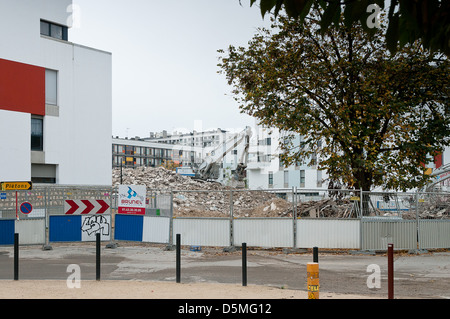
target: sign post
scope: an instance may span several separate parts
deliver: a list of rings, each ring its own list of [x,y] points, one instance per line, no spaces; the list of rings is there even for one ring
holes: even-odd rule
[[[2,192],[3,191],[10,190],[16,190],[14,191],[21,190],[31,190],[32,188],[32,183],[31,181],[27,181],[25,182],[2,182],[0,183]]]
[[[19,219],[18,210],[18,196],[17,191],[20,190],[31,190],[32,188],[32,182],[30,181],[19,181],[15,182],[0,182],[0,189],[3,191],[11,190],[12,191],[16,191],[16,217],[17,221]]]

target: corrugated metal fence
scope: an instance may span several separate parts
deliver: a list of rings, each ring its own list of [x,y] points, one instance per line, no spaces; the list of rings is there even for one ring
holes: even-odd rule
[[[174,243],[176,234],[181,234],[183,245],[223,246],[239,246],[245,242],[248,246],[308,248],[316,247],[338,249],[387,250],[387,243],[393,243],[396,249],[427,249],[450,248],[450,194],[427,193],[364,193],[361,200],[358,192],[352,190],[338,191],[340,200],[347,197],[352,199],[349,210],[345,212],[346,218],[322,218],[320,211],[315,218],[302,217],[301,204],[311,200],[322,200],[337,195],[325,190],[303,190],[268,191],[290,200],[292,208],[290,217],[248,217],[236,214],[235,200],[242,200],[243,191],[230,191],[228,196],[223,190],[220,199],[224,206],[215,209],[221,209],[224,217],[174,217],[174,198],[181,195],[173,191],[148,190],[145,215],[117,215],[117,192],[115,188],[78,186],[36,186],[30,191],[9,191],[0,193],[0,245],[9,245],[13,243],[13,234],[18,232],[20,236],[20,244],[50,244],[56,236],[50,235],[62,227],[59,218],[57,223],[50,223],[54,216],[64,216],[64,203],[67,199],[104,200],[111,205],[111,213],[105,221],[110,227],[107,236],[102,236],[102,240],[107,241],[121,240],[170,244]],[[22,213],[19,206],[26,201],[33,205],[33,210],[29,213]],[[76,235],[73,239],[69,238],[65,241],[90,240],[94,237],[85,237]],[[75,218],[65,218],[64,227]],[[209,198],[220,198],[215,194],[211,193]]]

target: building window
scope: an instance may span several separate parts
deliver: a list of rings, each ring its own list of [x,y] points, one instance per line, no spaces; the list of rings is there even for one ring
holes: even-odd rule
[[[31,181],[34,183],[46,183],[55,184],[56,182],[56,177],[57,165],[45,164],[32,164],[31,167]]]
[[[43,151],[43,118],[33,117],[31,119],[31,150],[34,151]]]
[[[300,187],[305,187],[305,170],[300,170]]]
[[[47,21],[41,20],[40,23],[40,34],[61,40],[68,41],[68,27],[53,23]]]
[[[283,160],[279,157],[278,156],[279,160],[279,168],[284,168],[284,164]]]
[[[45,94],[46,104],[55,105],[57,105],[57,71],[47,69],[46,71],[45,69]]]
[[[322,172],[321,170],[317,170],[317,187],[322,187]]]
[[[273,187],[273,172],[269,172],[268,175],[268,181],[269,187]]]
[[[284,186],[285,188],[289,187],[289,171],[287,170],[285,171],[284,172]]]

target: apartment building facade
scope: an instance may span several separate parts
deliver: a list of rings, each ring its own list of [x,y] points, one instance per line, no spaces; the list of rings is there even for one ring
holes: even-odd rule
[[[267,128],[260,126],[255,126],[253,136],[251,141],[247,166],[247,171],[248,185],[250,189],[290,189],[294,188],[301,189],[325,189],[328,187],[326,171],[317,170],[317,166],[308,166],[308,160],[287,166],[282,163],[279,158],[280,150],[279,143],[283,133],[274,128]],[[293,143],[298,143],[301,137],[297,136]]]
[[[156,167],[160,166],[166,162],[173,160],[173,145],[160,144],[146,141],[138,137],[134,138],[125,138],[113,137],[112,142],[112,164],[113,168],[121,167],[134,168],[143,166],[148,167]]]
[[[36,183],[78,184],[91,185],[111,185],[111,146],[110,142],[112,121],[112,57],[111,53],[87,47],[70,42],[69,30],[71,26],[71,0],[0,0],[0,126],[2,130],[0,137],[0,181],[32,181]]]
[[[308,159],[293,165],[285,166],[279,159],[280,150],[279,144],[282,134],[279,130],[272,128],[266,128],[256,125],[254,137],[251,144],[247,168],[248,184],[250,189],[288,189],[295,188],[300,191],[303,189],[307,190],[328,189],[328,175],[326,171],[318,169],[316,165],[310,166]],[[446,148],[443,152],[435,156],[429,158],[429,163],[426,164],[428,175],[439,169],[450,164],[450,148]],[[437,187],[442,190],[450,191],[450,172],[446,171],[438,176],[442,181]],[[298,146],[302,136],[296,136],[292,143]]]

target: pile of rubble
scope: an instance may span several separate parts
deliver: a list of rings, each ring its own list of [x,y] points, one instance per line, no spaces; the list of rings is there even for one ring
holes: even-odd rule
[[[175,217],[187,216],[198,217],[226,217],[230,216],[230,208],[232,202],[233,214],[234,217],[283,217],[292,216],[292,204],[284,200],[279,198],[274,194],[262,191],[244,191],[231,188],[215,182],[210,182],[194,179],[190,177],[180,175],[175,172],[161,167],[156,168],[143,167],[134,169],[129,168],[113,169],[113,186],[123,184],[146,185],[148,190],[169,191],[173,191],[173,208]]]
[[[174,200],[174,216],[218,217],[226,217],[230,216],[232,207],[234,217],[283,217],[292,216],[292,204],[269,193],[260,191],[253,191],[249,192],[234,192],[230,200],[230,192],[216,192],[212,193],[196,192],[176,192]]]
[[[415,208],[401,214],[403,219],[414,220],[418,218],[421,219],[450,219],[450,202],[444,205],[437,203],[426,203],[422,205],[419,204],[419,209],[417,214]]]
[[[141,167],[134,168],[113,169],[112,177],[114,186],[121,184],[146,185],[148,190],[157,190],[161,192],[173,191],[173,212],[175,217],[229,217],[232,208],[234,217],[292,217],[294,210],[292,203],[278,197],[272,193],[256,190],[240,190],[225,186],[219,183],[203,181],[180,175],[173,171],[161,167],[155,168]],[[344,197],[329,197],[320,200],[310,201],[298,201],[296,209],[297,217],[327,218],[353,218],[358,217],[360,209],[360,202]],[[428,200],[419,206],[419,218],[438,219],[445,219],[450,218],[450,196],[443,201],[436,199]],[[398,216],[397,212],[385,212],[369,204],[369,216]],[[415,208],[408,211],[401,211],[402,219],[416,219]]]
[[[355,217],[356,211],[355,206],[354,208],[355,203],[349,199],[336,199],[329,198],[321,200],[301,202],[297,203],[297,217],[328,218],[348,218]]]
[[[135,185],[146,185],[148,189],[167,190],[219,190],[223,188],[219,183],[207,182],[201,180],[193,179],[189,177],[177,174],[175,171],[169,170],[163,167],[151,168],[153,167],[139,167],[137,168],[114,168],[112,174],[112,180],[113,186],[119,185],[122,180],[122,184]]]

